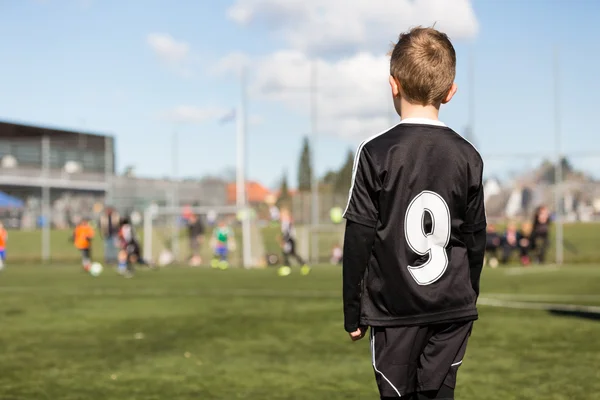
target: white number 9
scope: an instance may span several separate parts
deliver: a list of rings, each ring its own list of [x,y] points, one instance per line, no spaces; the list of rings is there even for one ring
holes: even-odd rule
[[[405,218],[405,236],[408,244],[413,251],[422,256],[428,255],[428,259],[424,264],[417,266],[408,266],[409,271],[416,282],[420,285],[429,285],[439,280],[446,270],[448,265],[448,259],[446,250],[450,237],[450,212],[447,204],[441,196],[431,191],[423,191],[412,200],[407,210]],[[431,232],[425,232],[424,225],[425,213],[429,213],[432,221],[432,227]]]

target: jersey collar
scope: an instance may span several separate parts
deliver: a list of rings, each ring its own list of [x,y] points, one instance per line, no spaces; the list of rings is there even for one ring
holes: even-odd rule
[[[438,120],[436,120],[425,118],[405,118],[400,121],[400,124],[406,123],[413,124],[432,125],[446,127],[446,125],[442,122]]]

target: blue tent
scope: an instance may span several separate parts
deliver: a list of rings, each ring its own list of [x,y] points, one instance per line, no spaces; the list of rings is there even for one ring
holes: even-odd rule
[[[23,201],[19,199],[6,194],[7,193],[1,192],[0,193],[0,208],[22,208],[24,205]]]

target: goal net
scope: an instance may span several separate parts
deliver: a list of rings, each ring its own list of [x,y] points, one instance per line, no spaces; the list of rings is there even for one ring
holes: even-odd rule
[[[215,257],[216,233],[221,228],[228,228],[228,262],[233,267],[256,267],[264,265],[264,245],[261,233],[251,209],[242,209],[235,206],[200,207],[164,207],[153,205],[145,210],[143,222],[143,249],[145,259],[163,266],[170,265],[178,265],[209,266]],[[200,241],[194,239],[190,232],[190,226],[194,215],[204,227],[204,233]]]

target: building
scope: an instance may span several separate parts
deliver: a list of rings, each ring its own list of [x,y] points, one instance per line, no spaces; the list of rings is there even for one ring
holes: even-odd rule
[[[0,191],[24,201],[25,205],[20,215],[20,227],[34,227],[40,223],[44,191],[48,197],[52,225],[59,227],[67,227],[80,217],[91,217],[107,202],[124,214],[136,210],[141,211],[150,204],[171,205],[174,198],[179,205],[215,206],[227,204],[226,183],[212,179],[175,181],[168,179],[139,178],[131,175],[120,175],[116,174],[115,139],[111,136],[5,122],[0,122]]]
[[[249,204],[254,205],[265,203],[269,198],[273,196],[273,192],[258,182],[252,181],[248,181],[245,188],[246,196]],[[232,205],[236,204],[237,198],[237,183],[231,183],[227,185],[227,200],[228,204]]]
[[[55,226],[68,226],[71,222],[72,216],[90,214],[95,203],[105,197],[111,177],[115,173],[114,152],[114,139],[109,136],[7,122],[0,122],[0,190],[25,202],[20,217],[20,227],[34,227],[41,223],[43,197],[45,192],[51,208],[51,220]]]
[[[29,194],[40,194],[42,187],[49,187],[52,199],[63,190],[84,191],[95,193],[104,193],[107,188],[107,177],[115,173],[114,152],[114,140],[111,136],[62,130],[5,122],[0,122],[0,189],[17,197]]]

